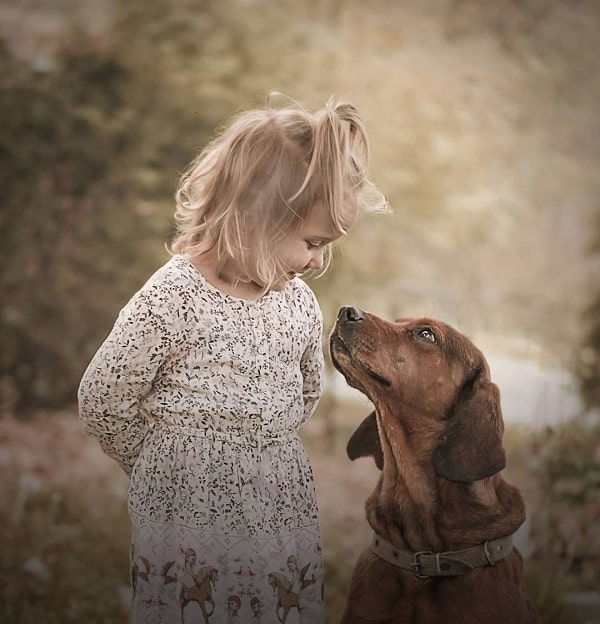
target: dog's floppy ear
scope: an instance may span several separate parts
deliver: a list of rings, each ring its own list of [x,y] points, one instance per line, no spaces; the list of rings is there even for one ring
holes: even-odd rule
[[[502,444],[502,436],[504,428],[501,412],[499,389],[490,381],[488,371],[481,371],[470,388],[465,388],[459,397],[453,414],[448,421],[448,425],[432,457],[433,466],[437,474],[449,480],[468,483],[489,477],[506,467],[506,454]]]
[[[354,460],[360,457],[371,456],[373,457],[378,468],[383,470],[383,454],[376,420],[375,411],[368,415],[352,435],[346,447],[347,454],[350,459]]]

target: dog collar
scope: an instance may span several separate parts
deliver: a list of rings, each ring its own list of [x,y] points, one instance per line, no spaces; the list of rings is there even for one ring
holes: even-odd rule
[[[463,574],[477,567],[493,566],[499,561],[505,558],[513,550],[513,540],[512,535],[485,542],[477,546],[462,550],[441,552],[423,551],[414,552],[396,549],[393,544],[376,533],[374,533],[370,548],[380,558],[398,567],[408,570],[421,579],[436,577],[455,576]]]

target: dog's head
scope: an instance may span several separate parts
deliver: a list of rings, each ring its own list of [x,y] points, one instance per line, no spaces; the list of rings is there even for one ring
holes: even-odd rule
[[[489,368],[483,354],[463,335],[445,323],[431,318],[405,319],[388,322],[374,315],[347,306],[340,309],[337,321],[330,337],[330,351],[334,365],[345,377],[348,383],[362,392],[372,401],[379,413],[398,422],[409,440],[420,432],[426,432],[428,439],[432,440],[431,461],[437,475],[454,481],[471,482],[488,477],[503,469],[507,460],[502,444],[503,426],[498,388],[490,380]],[[372,454],[379,467],[383,467],[383,456],[375,417],[372,413],[361,425],[350,440],[347,450],[351,458]]]

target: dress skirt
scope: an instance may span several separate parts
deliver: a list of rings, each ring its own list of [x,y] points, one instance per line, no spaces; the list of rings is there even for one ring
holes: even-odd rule
[[[156,426],[134,467],[130,487],[129,511],[132,524],[131,573],[133,592],[133,624],[251,624],[322,624],[324,620],[321,544],[311,469],[296,431],[280,437],[257,439],[251,444],[247,439],[186,428]]]

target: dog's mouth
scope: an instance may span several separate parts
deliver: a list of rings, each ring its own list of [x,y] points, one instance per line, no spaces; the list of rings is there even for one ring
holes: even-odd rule
[[[350,357],[350,354],[348,348],[339,334],[335,329],[330,336],[330,352],[332,359],[332,361],[336,369],[343,373],[341,365],[336,356],[340,354],[347,355],[345,356]]]
[[[381,384],[387,387],[391,387],[391,382],[385,377],[381,375],[375,371],[367,365],[363,364],[362,365],[363,370],[372,378]]]
[[[357,356],[349,346],[342,335],[336,330],[331,334],[330,341],[330,351],[333,364],[335,368],[347,378],[352,375],[352,371],[357,369],[363,372],[383,386],[389,387],[392,385],[390,380],[375,370],[361,358]]]

